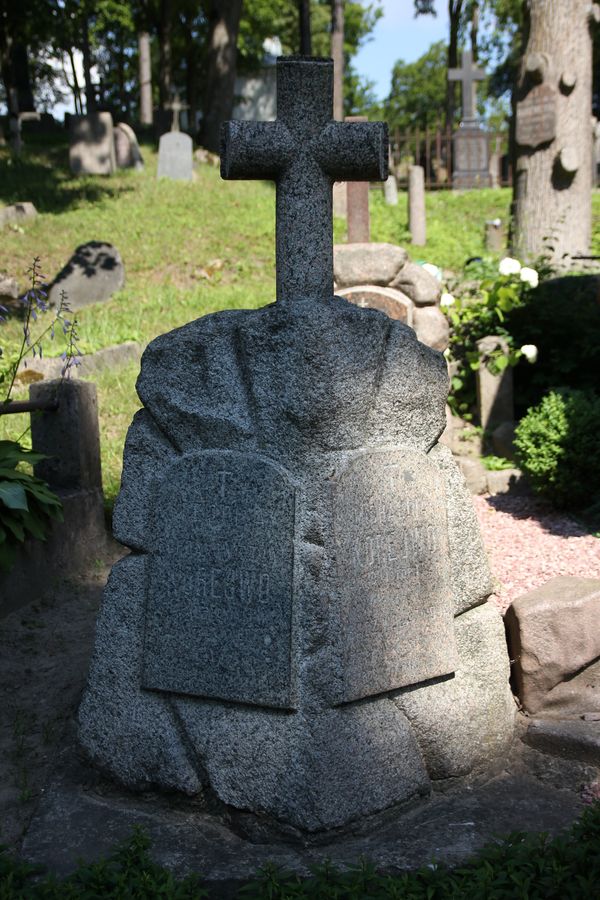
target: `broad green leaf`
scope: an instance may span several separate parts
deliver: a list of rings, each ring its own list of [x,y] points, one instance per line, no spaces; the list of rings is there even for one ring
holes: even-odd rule
[[[20,509],[29,510],[25,489],[19,484],[9,483],[5,481],[0,483],[0,502],[10,509]]]

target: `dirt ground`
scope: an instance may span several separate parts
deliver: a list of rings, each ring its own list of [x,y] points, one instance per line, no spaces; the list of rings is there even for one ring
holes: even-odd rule
[[[87,576],[61,582],[41,599],[15,611],[0,621],[0,844],[18,846],[46,783],[67,722],[77,707],[87,675],[94,634],[95,619],[110,566],[124,551],[113,542]]]

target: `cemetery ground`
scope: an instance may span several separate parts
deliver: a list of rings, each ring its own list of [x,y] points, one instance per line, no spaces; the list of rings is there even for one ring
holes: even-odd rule
[[[149,147],[144,147],[145,173],[120,172],[110,179],[72,178],[65,169],[66,146],[38,147],[33,144],[18,164],[0,154],[0,201],[4,203],[33,199],[41,215],[32,223],[5,228],[0,237],[0,271],[7,271],[26,286],[25,270],[38,255],[49,278],[59,271],[77,245],[89,240],[108,240],[117,247],[125,263],[126,286],[110,301],[77,312],[82,352],[92,352],[132,340],[144,346],[151,338],[207,313],[226,308],[254,308],[274,300],[274,204],[271,184],[222,182],[217,169],[203,164],[194,183],[156,182],[156,158]],[[54,760],[58,738],[76,703],[86,674],[94,619],[108,565],[120,552],[115,546],[98,555],[91,575],[78,581],[59,581],[42,601],[32,604],[25,615],[12,616],[10,628],[3,630],[1,682],[9,687],[10,702],[3,715],[0,736],[0,784],[4,785],[3,808],[9,810],[0,841],[17,842],[36,804]],[[403,245],[414,260],[424,260],[458,273],[468,257],[484,255],[483,236],[485,219],[507,218],[510,195],[508,190],[428,193],[428,246],[411,250],[406,223],[406,198],[401,195],[398,208],[386,207],[378,191],[372,194],[372,239]],[[137,363],[93,375],[98,385],[105,497],[110,508],[118,490],[125,432],[139,403],[133,387],[140,367]],[[436,892],[426,893],[437,874],[424,872],[412,896],[460,897],[485,896],[485,871],[507,872],[508,886],[489,896],[526,896],[531,854],[544,857],[535,841],[514,844],[512,851],[491,850],[487,862],[474,869],[473,883],[457,881],[451,890],[440,884]],[[125,870],[130,878],[141,877],[149,896],[201,896],[191,885],[187,894],[161,882],[161,874],[144,862],[138,844],[110,873],[88,872],[70,895],[60,884],[52,896],[86,896],[84,883],[100,883],[108,896],[107,884]],[[565,881],[561,893],[553,894],[558,870],[577,872],[577,857],[598,838],[598,803],[591,819],[545,859],[538,867],[548,880],[548,892],[539,896],[569,896]],[[356,875],[353,896],[403,896],[363,874]],[[27,427],[25,417],[11,416],[0,420],[1,437],[16,437]],[[599,874],[587,869],[573,896],[591,896]],[[600,193],[594,196],[594,253],[600,253]],[[304,896],[297,892],[279,893],[275,875],[254,896]],[[549,777],[559,789],[569,787],[567,770],[558,764]],[[19,876],[12,873],[14,893],[2,893],[3,864],[0,856],[0,897],[21,896]],[[55,345],[46,343],[45,353],[61,352],[59,336]],[[568,812],[573,818],[582,807],[574,799]],[[344,240],[342,224],[336,222],[336,241]],[[531,796],[531,815],[535,815],[536,796]]]

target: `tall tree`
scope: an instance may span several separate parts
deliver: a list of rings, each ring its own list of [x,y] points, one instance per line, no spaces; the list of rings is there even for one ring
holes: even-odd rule
[[[219,152],[220,125],[231,116],[233,106],[236,71],[237,41],[243,0],[207,0],[209,30],[205,95],[199,139],[202,145],[213,152]]]
[[[465,11],[465,0],[448,0],[449,32],[449,37],[447,57],[447,68],[457,68],[459,62],[458,58],[459,38],[463,15]],[[457,83],[447,81],[446,88],[445,118],[447,128],[453,125],[457,106],[456,97]],[[414,0],[415,6],[415,15],[436,15],[435,4],[434,0]]]
[[[516,175],[514,185],[515,249],[525,257],[534,258],[549,248],[553,262],[560,263],[575,255],[588,252],[591,235],[591,140],[590,129],[592,86],[592,52],[590,4],[585,0],[528,0],[527,44],[521,67],[517,100],[516,135]]]
[[[406,64],[401,60],[396,63],[393,69],[390,95],[385,106],[386,118],[390,125],[404,130],[417,127],[423,128],[432,127],[439,120],[446,98],[447,68],[447,48],[445,42],[441,41],[433,44],[416,62]]]

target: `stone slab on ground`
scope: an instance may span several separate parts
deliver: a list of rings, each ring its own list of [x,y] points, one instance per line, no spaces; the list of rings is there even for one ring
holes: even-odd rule
[[[70,377],[88,377],[107,370],[113,370],[117,367],[140,362],[143,346],[140,342],[128,341],[121,344],[110,347],[79,357],[79,365],[73,366],[70,371]],[[28,358],[21,363],[18,371],[17,380],[24,383],[45,379],[59,378],[65,363],[60,357]]]
[[[34,220],[38,214],[34,204],[30,202],[19,202],[0,209],[0,228],[8,224],[19,225],[25,222]]]
[[[179,876],[194,872],[201,874],[214,897],[226,898],[269,861],[289,871],[309,876],[311,867],[328,859],[340,869],[356,864],[362,855],[383,872],[396,873],[428,864],[434,859],[452,865],[465,861],[496,836],[518,830],[556,832],[570,825],[583,810],[583,802],[573,791],[557,790],[531,777],[503,775],[483,785],[438,794],[418,808],[392,811],[382,818],[363,821],[360,832],[333,833],[318,842],[304,843],[259,832],[251,841],[242,822],[229,822],[227,812],[211,813],[190,803],[175,804],[155,795],[132,796],[102,781],[66,750],[27,831],[21,851],[22,857],[63,877],[77,867],[78,860],[91,861],[106,855],[116,842],[128,839],[134,826],[143,826],[152,841],[151,856]]]
[[[106,242],[93,240],[77,247],[69,261],[55,277],[48,290],[48,301],[51,306],[58,306],[63,290],[66,295],[69,309],[77,310],[88,305],[110,299],[114,293],[123,287],[125,278],[123,262],[117,248]]]
[[[576,719],[556,719],[534,718],[527,731],[526,740],[531,746],[550,754],[580,760],[600,767],[600,721]]]

